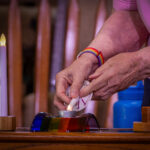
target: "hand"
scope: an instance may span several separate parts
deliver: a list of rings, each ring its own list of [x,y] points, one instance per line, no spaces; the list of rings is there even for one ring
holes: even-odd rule
[[[114,93],[121,90],[126,88],[130,85],[141,79],[142,75],[141,76],[142,71],[141,66],[141,61],[139,57],[137,52],[132,52],[130,53],[122,53],[115,56],[111,58],[103,65],[96,70],[95,73],[91,74],[89,77],[90,80],[92,80],[90,84],[86,87],[83,89],[81,89],[80,94],[81,97],[85,96],[92,92],[93,92],[94,96],[93,99],[98,100],[103,100],[107,99]]]
[[[85,54],[84,54],[78,59],[74,61],[72,65],[71,65],[67,68],[60,72],[56,75],[56,94],[54,98],[54,105],[58,108],[65,111],[66,107],[64,104],[69,104],[71,98],[75,98],[79,96],[79,92],[85,79],[87,79],[90,74],[93,73],[98,66],[97,63],[97,59],[94,55],[87,53]],[[68,86],[72,86],[70,88],[70,96],[69,98],[66,94],[66,91],[68,87]]]

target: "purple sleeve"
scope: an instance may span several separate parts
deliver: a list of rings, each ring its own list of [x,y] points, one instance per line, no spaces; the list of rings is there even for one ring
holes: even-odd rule
[[[137,10],[136,0],[113,0],[113,8],[116,10]]]

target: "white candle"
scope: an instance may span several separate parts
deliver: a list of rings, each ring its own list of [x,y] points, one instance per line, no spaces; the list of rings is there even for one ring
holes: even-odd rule
[[[6,43],[6,39],[4,35],[5,34],[2,34],[0,40],[0,116],[7,116],[8,114],[8,109],[7,94],[7,58]]]

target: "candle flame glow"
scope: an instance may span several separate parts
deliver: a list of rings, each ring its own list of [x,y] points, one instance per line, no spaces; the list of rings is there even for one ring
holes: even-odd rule
[[[73,106],[69,105],[68,104],[67,111],[72,111],[72,107]]]
[[[2,34],[0,38],[0,46],[6,46],[6,38],[4,34]]]

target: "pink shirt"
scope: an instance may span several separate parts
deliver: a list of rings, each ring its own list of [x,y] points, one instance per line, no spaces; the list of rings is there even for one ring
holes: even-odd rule
[[[141,17],[146,27],[150,34],[150,0],[113,0],[113,6],[115,10],[138,10]],[[149,46],[150,44],[150,37],[149,39]]]

